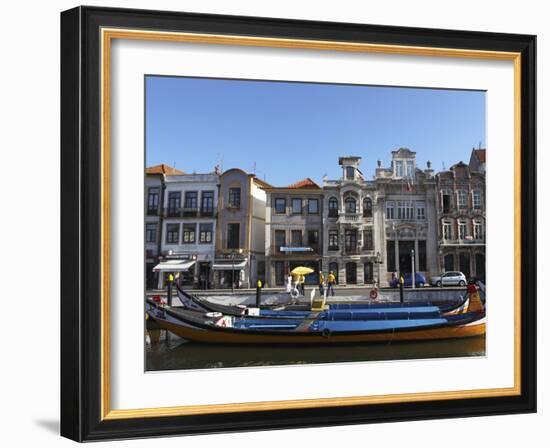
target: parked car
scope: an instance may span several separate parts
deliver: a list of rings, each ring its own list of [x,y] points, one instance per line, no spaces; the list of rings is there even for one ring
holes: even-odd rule
[[[425,276],[417,272],[416,274],[415,272],[415,286],[422,287],[427,283]],[[410,273],[406,273],[402,276],[404,277],[404,286],[407,287],[411,287],[412,285],[412,274]],[[395,278],[390,281],[390,286],[395,288],[399,286],[399,277]]]
[[[456,285],[454,286],[466,286],[467,282],[466,276],[461,272],[455,271],[443,272],[440,276],[435,276],[430,279],[430,285],[439,287]]]

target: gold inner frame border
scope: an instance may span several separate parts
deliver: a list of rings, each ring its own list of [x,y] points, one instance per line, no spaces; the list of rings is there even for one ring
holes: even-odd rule
[[[176,32],[165,32],[133,29],[101,28],[101,37],[101,232],[101,334],[100,341],[101,363],[100,381],[101,389],[101,420],[163,417],[238,412],[245,412],[375,404],[397,403],[512,396],[521,395],[521,211],[521,53],[464,49],[361,43],[314,40],[271,38]],[[505,388],[378,395],[237,403],[126,409],[111,409],[110,366],[110,215],[110,125],[110,52],[112,39],[122,39],[263,47],[286,48],[371,53],[513,61],[514,65],[514,208],[515,212],[514,233],[514,386]]]

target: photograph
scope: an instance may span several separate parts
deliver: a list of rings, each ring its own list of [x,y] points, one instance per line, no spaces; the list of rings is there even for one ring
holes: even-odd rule
[[[143,233],[144,241],[145,371],[154,371],[361,362],[486,356],[486,177],[487,173],[486,90],[473,90],[266,80],[146,75],[144,80],[145,134]]]

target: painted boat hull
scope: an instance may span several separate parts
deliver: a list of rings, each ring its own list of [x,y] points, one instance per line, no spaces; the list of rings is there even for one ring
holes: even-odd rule
[[[282,344],[303,345],[314,344],[318,345],[329,344],[340,344],[378,342],[422,341],[473,337],[485,334],[485,318],[482,314],[477,317],[464,318],[462,324],[459,318],[456,324],[445,324],[435,325],[423,328],[413,328],[388,329],[373,331],[334,331],[330,332],[312,331],[307,327],[302,330],[298,329],[290,331],[246,330],[235,328],[226,328],[202,324],[170,312],[156,313],[152,308],[149,312],[150,317],[156,321],[160,327],[180,337],[194,342],[220,344],[264,344],[273,345]]]

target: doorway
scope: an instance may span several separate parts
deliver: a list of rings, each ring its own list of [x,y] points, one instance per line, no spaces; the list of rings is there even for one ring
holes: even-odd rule
[[[412,273],[412,252],[414,249],[414,241],[398,241],[399,257],[399,270],[401,274],[408,273]]]
[[[346,264],[346,284],[356,284],[357,282],[357,264],[353,262],[350,262]]]

